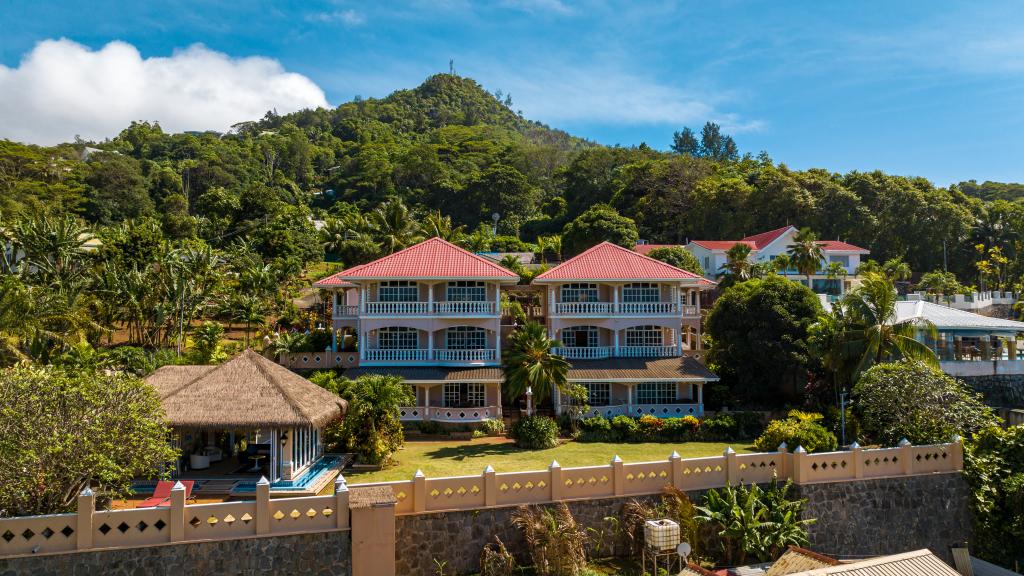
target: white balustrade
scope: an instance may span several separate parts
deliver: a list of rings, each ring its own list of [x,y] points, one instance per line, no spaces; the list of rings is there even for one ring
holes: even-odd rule
[[[400,421],[416,421],[423,420],[425,415],[429,412],[429,408],[421,406],[415,406],[411,407],[400,407],[399,410]]]
[[[367,349],[365,352],[365,361],[381,361],[396,362],[419,361],[428,361],[430,358],[429,349]]]
[[[633,411],[632,415],[636,416],[651,415],[662,418],[692,416],[700,418],[703,414],[703,405],[694,403],[671,403],[669,404],[636,404],[631,407]]]
[[[429,302],[365,302],[365,314],[370,315],[426,315],[430,313]]]
[[[612,303],[604,302],[563,302],[554,304],[554,313],[557,315],[610,315],[613,311],[613,307]]]
[[[682,309],[682,316],[687,317],[697,317],[700,315],[699,311],[699,307],[695,305],[685,305],[681,307]]]
[[[595,359],[604,359],[612,356],[613,349],[609,347],[556,347],[552,349],[552,353],[562,356],[568,359],[580,360]]]
[[[461,362],[477,362],[494,361],[496,358],[496,349],[473,349],[465,350],[443,349],[436,349],[434,352],[434,359],[438,361]]]
[[[673,302],[624,302],[620,304],[620,313],[624,315],[670,315],[679,313],[679,307]]]
[[[497,314],[497,303],[489,301],[448,301],[434,303],[434,310],[437,315],[493,315]]]
[[[497,417],[499,412],[496,406],[480,406],[478,407],[431,407],[429,410],[429,419],[444,422],[478,422],[485,419]]]
[[[352,305],[341,305],[339,306],[335,306],[333,312],[333,318],[337,319],[354,317],[358,315],[358,306]]]
[[[618,349],[617,357],[671,357],[680,355],[677,346],[623,346]]]

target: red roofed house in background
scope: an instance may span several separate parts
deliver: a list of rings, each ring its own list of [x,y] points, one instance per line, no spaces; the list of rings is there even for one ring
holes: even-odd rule
[[[473,254],[439,238],[433,238],[372,262],[353,267],[317,282],[314,286],[333,292],[333,325],[335,333],[346,329],[357,335],[359,346],[358,366],[345,372],[350,379],[368,373],[400,375],[416,389],[417,406],[402,408],[402,420],[433,420],[456,423],[471,423],[501,416],[501,341],[501,315],[500,290],[502,285],[515,285],[519,280],[518,275],[483,257]]]
[[[767,263],[786,253],[798,231],[797,227],[789,225],[778,229],[746,237],[739,240],[692,240],[684,247],[696,256],[704,270],[706,278],[714,279],[727,261],[726,252],[737,243],[744,243],[751,247],[749,259],[752,263]],[[824,255],[820,272],[811,276],[812,289],[815,293],[839,296],[851,288],[856,269],[860,263],[861,257],[869,254],[869,250],[836,240],[820,240]],[[848,279],[829,278],[826,269],[831,263],[839,263],[847,273]],[[795,270],[791,269],[783,273],[795,280],[806,284],[806,279]],[[637,247],[638,251],[651,245],[642,245]]]
[[[537,276],[532,283],[545,289],[544,305],[549,333],[564,344],[555,351],[573,363],[568,380],[588,388],[591,413],[607,416],[653,414],[660,417],[700,416],[703,412],[702,400],[704,383],[718,379],[700,363],[700,291],[711,287],[715,284],[699,276],[608,242],[603,242]],[[564,408],[556,398],[556,412]]]

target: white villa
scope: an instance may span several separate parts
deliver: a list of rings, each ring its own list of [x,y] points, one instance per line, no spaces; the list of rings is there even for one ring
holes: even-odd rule
[[[381,259],[341,272],[314,284],[333,294],[333,333],[354,334],[358,340],[358,359],[355,353],[338,354],[337,336],[331,354],[334,365],[346,365],[348,378],[368,374],[399,375],[416,390],[416,406],[402,407],[401,416],[405,421],[428,420],[454,424],[471,424],[502,416],[501,381],[502,318],[501,291],[518,283],[519,276],[488,259],[471,253],[436,237]],[[610,243],[602,243],[536,277],[533,289],[545,292],[544,313],[551,336],[565,344],[554,351],[571,361],[570,381],[584,384],[590,392],[589,404],[594,413],[669,416],[702,415],[703,384],[718,379],[700,361],[700,291],[712,288],[714,282]],[[555,412],[562,411],[561,400],[554,398]]]
[[[1024,333],[1024,322],[986,316],[933,303],[912,296],[910,300],[897,302],[897,321],[929,321],[938,332],[936,340],[932,340],[924,330],[919,331],[918,339],[928,345],[938,356],[942,370],[950,375],[961,377],[1013,374],[1024,374],[1024,348],[1018,345],[1018,336]]]
[[[706,279],[714,279],[727,261],[726,252],[736,244],[741,242],[751,247],[749,258],[751,263],[767,263],[786,253],[798,231],[797,227],[790,225],[778,229],[746,237],[739,240],[692,240],[684,247],[696,256],[704,270]],[[824,256],[819,271],[811,277],[811,289],[817,294],[841,295],[851,288],[851,281],[862,257],[871,253],[866,249],[837,240],[820,240]],[[833,262],[839,262],[851,279],[830,278],[825,270]],[[793,268],[783,272],[798,282],[806,283],[806,279]],[[646,253],[655,248],[655,245],[639,245],[636,250]]]
[[[605,416],[650,414],[664,417],[699,416],[703,414],[703,385],[718,378],[698,362],[700,343],[700,291],[711,288],[715,284],[699,276],[606,241],[537,276],[532,283],[545,289],[544,305],[550,336],[564,344],[553,351],[570,360],[569,381],[586,386],[591,413]],[[563,409],[562,401],[555,398],[556,413]]]

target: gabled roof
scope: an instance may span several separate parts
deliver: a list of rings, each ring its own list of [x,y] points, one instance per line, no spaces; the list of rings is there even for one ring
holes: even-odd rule
[[[927,549],[859,561],[852,563],[794,573],[790,576],[818,576],[835,575],[858,576],[960,576],[958,572],[951,568]]]
[[[743,238],[742,241],[750,243],[757,249],[763,248],[790,230],[795,230],[796,228],[790,224],[786,226],[770,231],[748,236]]]
[[[164,366],[145,379],[157,390],[168,424],[175,427],[208,428],[248,428],[309,426],[320,427],[344,414],[346,407],[344,400],[278,364],[250,350],[219,366]]]
[[[797,572],[838,565],[838,561],[834,559],[800,547],[791,545],[765,572],[765,576],[786,576]]]
[[[667,264],[618,245],[605,241],[537,276],[535,282],[573,280],[686,280],[703,281],[703,277]]]
[[[985,330],[995,332],[1005,332],[1009,333],[1024,332],[1024,322],[987,316],[948,307],[922,300],[900,301],[896,303],[896,321],[901,322],[909,320],[926,320],[930,322],[938,329]]]
[[[710,250],[719,250],[726,251],[733,247],[736,244],[745,244],[751,247],[752,251],[757,249],[755,244],[749,241],[725,240],[692,240],[691,243]]]
[[[369,263],[356,266],[317,282],[314,286],[319,287],[337,286],[346,280],[385,279],[488,279],[512,282],[518,282],[519,276],[490,260],[481,256],[473,254],[440,238],[434,237]]]
[[[870,254],[869,250],[844,242],[836,240],[821,240],[819,243],[825,251],[837,251],[835,252],[846,251],[866,254]]]

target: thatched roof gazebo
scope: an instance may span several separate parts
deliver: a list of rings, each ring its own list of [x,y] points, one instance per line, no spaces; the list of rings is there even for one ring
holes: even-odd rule
[[[203,457],[209,457],[214,462],[230,458],[236,451],[235,435],[240,432],[246,439],[246,447],[239,461],[243,468],[254,460],[253,472],[267,466],[267,476],[273,480],[290,480],[300,474],[322,455],[322,429],[328,424],[344,416],[347,406],[343,399],[249,349],[220,366],[164,366],[145,379],[157,389],[168,423],[178,432],[178,442],[189,458],[187,467],[202,469],[210,464]],[[263,457],[270,461],[261,464]]]

